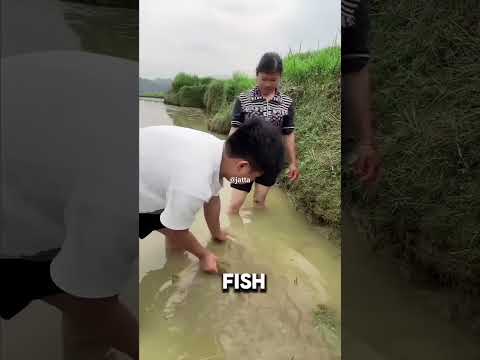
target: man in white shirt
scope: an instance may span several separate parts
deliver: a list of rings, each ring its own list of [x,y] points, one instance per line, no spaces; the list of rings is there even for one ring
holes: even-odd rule
[[[220,209],[220,199],[218,195],[222,185],[222,179],[248,179],[253,180],[267,171],[280,172],[284,157],[271,157],[272,152],[284,155],[281,133],[275,128],[261,119],[254,118],[244,123],[232,136],[223,141],[208,133],[182,127],[168,126],[147,127],[140,130],[139,195],[139,237],[143,238],[156,229],[164,234],[171,245],[187,250],[199,259],[201,269],[207,272],[217,272],[217,257],[199,243],[189,229],[194,221],[196,213],[203,207],[207,224],[214,239],[221,241],[228,239],[226,233],[221,230],[219,221]]]
[[[43,299],[83,324],[89,324],[92,336],[99,339],[134,358],[138,358],[138,324],[135,318],[118,299],[128,280],[137,271],[135,267],[138,255],[137,221],[138,203],[137,177],[138,157],[138,143],[136,137],[138,122],[137,94],[138,63],[79,51],[50,51],[10,56],[1,59],[2,77],[0,135],[0,282],[2,289],[0,300],[0,317],[7,319],[14,317],[33,300]]]

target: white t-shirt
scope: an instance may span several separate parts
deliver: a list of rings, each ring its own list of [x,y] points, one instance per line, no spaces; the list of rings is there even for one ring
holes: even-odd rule
[[[160,217],[162,224],[168,228],[175,230],[181,230],[190,228],[199,209],[213,196],[217,196],[222,186],[220,171],[224,142],[211,134],[187,128],[174,126],[155,126],[140,129],[139,192],[139,213],[148,213],[164,209]]]
[[[138,189],[137,185],[138,145],[136,137],[138,126],[138,108],[131,105],[138,100],[138,89],[131,84],[138,78],[138,63],[79,51],[52,51],[14,56],[2,59],[2,110],[0,140],[0,220],[0,258],[29,256],[55,248],[62,248],[51,264],[51,275],[56,285],[72,295],[91,298],[112,296],[119,293],[132,272],[138,253]]]

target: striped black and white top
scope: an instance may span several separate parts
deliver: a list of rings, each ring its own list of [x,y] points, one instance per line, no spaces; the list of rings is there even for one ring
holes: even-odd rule
[[[291,134],[294,130],[294,115],[295,113],[293,100],[289,96],[277,91],[274,97],[269,102],[262,96],[259,88],[255,87],[254,89],[240,94],[235,102],[232,117],[231,126],[235,128],[240,126],[247,119],[253,116],[259,116],[264,118],[264,119],[280,129],[284,135]]]
[[[361,0],[342,0],[341,3],[341,24],[342,28],[353,26],[355,23],[355,13],[357,9],[358,9],[361,2]]]
[[[370,54],[368,44],[369,21],[368,12],[368,0],[341,0],[342,50],[342,73],[356,72],[362,69],[370,60]]]

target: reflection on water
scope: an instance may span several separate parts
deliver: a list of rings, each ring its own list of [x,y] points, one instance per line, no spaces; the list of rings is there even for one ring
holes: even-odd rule
[[[343,353],[344,358],[365,359],[411,360],[421,359],[450,360],[454,359],[471,360],[480,360],[480,343],[478,337],[473,336],[447,320],[442,307],[443,296],[448,294],[416,286],[398,276],[398,266],[389,258],[380,256],[369,249],[365,235],[356,228],[350,215],[345,212],[342,216],[342,242],[346,244],[344,252],[348,251],[349,269],[355,269],[355,274],[349,270],[349,286],[342,289],[344,314],[348,320],[343,329],[345,343],[348,336],[348,346]]]
[[[142,359],[230,359],[234,360],[247,359],[275,360],[280,359],[337,359],[340,355],[340,333],[315,323],[314,311],[320,303],[336,314],[336,328],[339,329],[340,315],[340,252],[328,239],[329,229],[314,227],[308,224],[301,215],[294,211],[284,193],[278,188],[273,189],[268,201],[269,208],[264,210],[250,208],[251,198],[239,217],[229,217],[224,212],[230,196],[229,188],[227,184],[221,193],[222,209],[221,222],[234,235],[234,240],[224,244],[210,242],[209,232],[201,211],[197,216],[192,231],[203,244],[207,245],[221,258],[224,269],[231,272],[267,273],[268,279],[268,292],[263,294],[226,294],[221,291],[221,276],[199,273],[196,260],[188,255],[166,253],[163,235],[153,234],[140,242],[140,335]],[[159,114],[164,112],[164,103],[148,103],[140,101],[141,117],[154,112],[141,109],[156,106]],[[142,124],[159,124],[159,116],[155,114],[155,119],[140,119]],[[202,122],[192,116],[193,127],[199,128]],[[183,119],[182,126],[188,126],[187,120]],[[169,114],[176,109],[169,107]]]
[[[65,20],[79,36],[81,40],[82,49],[92,52],[102,54],[138,61],[139,21],[139,10],[114,7],[107,7],[68,2],[61,2]]]

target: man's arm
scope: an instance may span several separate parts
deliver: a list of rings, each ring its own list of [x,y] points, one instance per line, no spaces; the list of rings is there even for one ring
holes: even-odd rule
[[[204,216],[211,234],[214,238],[219,235],[221,231],[220,226],[220,212],[221,204],[219,196],[213,196],[209,202],[204,203]]]
[[[194,235],[189,229],[179,230],[175,230],[167,228],[163,228],[158,230],[163,234],[169,238],[176,247],[182,248],[196,256],[197,258],[202,259],[210,253],[207,249],[203,247]]]
[[[208,226],[212,236],[215,240],[222,241],[228,240],[230,235],[229,233],[221,229],[220,224],[220,216],[221,202],[219,196],[215,196],[210,199],[210,201],[204,204],[204,215]]]
[[[203,271],[210,273],[218,273],[217,261],[217,257],[211,252],[200,244],[200,243],[194,235],[189,229],[179,230],[175,230],[167,228],[163,228],[158,230],[167,237],[167,241],[171,241],[176,248],[180,248],[185,250],[191,253],[199,259],[200,267]]]

